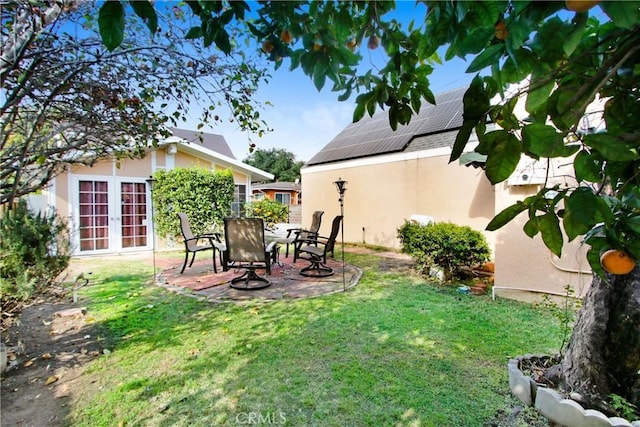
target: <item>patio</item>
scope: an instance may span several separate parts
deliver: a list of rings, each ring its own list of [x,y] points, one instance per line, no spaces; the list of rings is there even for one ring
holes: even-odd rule
[[[157,284],[181,292],[187,292],[204,297],[211,301],[237,301],[253,299],[275,300],[305,298],[334,293],[356,286],[362,274],[361,270],[353,265],[345,264],[343,285],[343,269],[341,260],[335,259],[328,259],[326,264],[334,270],[333,276],[320,278],[306,277],[299,274],[300,269],[309,265],[308,261],[300,259],[294,264],[291,252],[288,258],[281,252],[278,264],[273,264],[271,268],[271,275],[267,276],[263,270],[259,270],[258,274],[268,279],[272,283],[269,287],[258,290],[242,290],[234,289],[229,286],[231,279],[244,273],[244,269],[231,269],[224,273],[218,264],[218,273],[214,273],[210,253],[198,254],[192,267],[185,269],[184,274],[180,274],[182,260],[175,259],[169,262],[169,266],[162,270],[157,277]]]

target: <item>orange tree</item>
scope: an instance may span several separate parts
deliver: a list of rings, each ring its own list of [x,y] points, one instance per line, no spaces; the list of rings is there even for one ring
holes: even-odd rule
[[[594,280],[577,320],[561,366],[564,386],[581,394],[588,405],[608,410],[608,395],[616,394],[637,405],[640,401],[640,271],[636,266],[629,274],[613,275],[604,271],[599,261],[602,252],[614,248],[640,260],[639,130],[640,104],[638,87],[640,54],[639,2],[544,2],[510,1],[456,2],[426,1],[417,3],[412,22],[406,25],[393,18],[395,2],[379,1],[339,2],[186,2],[184,8],[199,19],[186,37],[203,38],[205,45],[215,44],[228,55],[233,49],[226,29],[230,22],[242,23],[266,56],[279,68],[285,62],[307,74],[319,90],[329,82],[341,101],[355,96],[354,121],[381,108],[388,111],[390,127],[408,123],[424,102],[435,103],[428,77],[439,62],[461,56],[469,61],[468,73],[477,73],[464,97],[464,120],[451,153],[451,162],[459,157],[474,131],[481,142],[475,150],[487,156],[485,172],[492,184],[502,182],[513,172],[521,156],[535,158],[569,157],[573,163],[578,186],[545,188],[499,213],[487,226],[492,231],[521,214],[529,215],[524,230],[530,237],[539,234],[552,252],[560,256],[564,240],[583,239],[589,246],[588,259],[594,271]],[[103,40],[110,49],[117,49],[126,2],[107,1],[100,16]],[[596,99],[602,100],[601,113],[607,128],[600,133],[582,134],[577,131],[588,106]],[[362,60],[367,49],[383,49],[389,62],[380,67],[369,66]],[[152,22],[153,8],[134,6],[135,12],[147,22]],[[513,114],[517,99],[524,100],[528,120]],[[517,92],[508,94],[506,90],[511,84],[519,84]],[[487,124],[498,123],[499,129]]]

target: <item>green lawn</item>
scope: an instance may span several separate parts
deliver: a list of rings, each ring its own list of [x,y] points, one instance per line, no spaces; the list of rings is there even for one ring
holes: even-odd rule
[[[506,367],[507,359],[518,354],[557,351],[561,341],[561,327],[549,310],[507,300],[457,294],[454,287],[438,287],[411,275],[378,271],[378,256],[347,254],[347,262],[360,266],[365,272],[358,286],[346,293],[298,301],[210,304],[148,285],[152,270],[143,263],[119,262],[94,270],[92,285],[81,294],[104,346],[112,352],[86,365],[81,380],[86,391],[73,400],[69,422],[74,425],[193,425],[244,425],[335,426],[485,426],[500,411],[509,411],[513,401],[509,393]]]

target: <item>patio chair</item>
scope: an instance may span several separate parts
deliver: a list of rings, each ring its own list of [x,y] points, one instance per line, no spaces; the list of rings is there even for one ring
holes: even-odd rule
[[[276,250],[277,243],[273,242],[267,245],[265,241],[264,230],[264,221],[260,218],[227,218],[224,222],[226,249],[223,253],[223,267],[225,271],[232,267],[246,270],[244,274],[232,279],[230,284],[232,288],[244,290],[256,290],[268,287],[270,283],[267,279],[256,274],[256,269],[266,269],[267,276],[271,274],[271,263],[275,258],[274,254]]]
[[[185,213],[178,213],[180,224],[185,246],[185,259],[180,274],[183,274],[189,258],[189,254],[192,254],[191,262],[189,263],[189,267],[191,267],[195,259],[195,254],[202,251],[211,250],[213,251],[213,264],[214,272],[217,273],[216,258],[216,250],[221,255],[225,248],[221,240],[219,233],[209,233],[197,235],[194,235],[191,229],[189,219]],[[207,243],[199,244],[199,241],[207,241]]]
[[[301,269],[299,273],[304,276],[311,277],[324,277],[333,275],[333,269],[326,265],[327,254],[333,255],[336,238],[338,234],[343,216],[339,215],[333,219],[331,232],[328,237],[318,236],[314,238],[300,239],[300,247],[296,249],[299,258],[310,261],[310,265]]]
[[[294,263],[296,259],[296,239],[313,238],[318,235],[321,223],[322,216],[325,211],[314,211],[311,225],[308,229],[300,228],[293,228],[287,229],[287,236],[276,240],[280,244],[286,244],[286,250],[285,257],[288,257],[290,244],[294,244]]]

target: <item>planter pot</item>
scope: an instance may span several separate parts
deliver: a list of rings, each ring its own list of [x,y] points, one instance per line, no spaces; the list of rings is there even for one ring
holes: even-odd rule
[[[640,420],[631,422],[619,417],[608,417],[599,411],[589,409],[585,410],[578,402],[564,397],[555,391],[536,384],[531,377],[521,372],[520,367],[521,361],[535,357],[539,358],[544,356],[525,355],[508,360],[509,384],[512,392],[524,405],[533,406],[551,422],[568,427],[640,427]]]
[[[482,295],[485,293],[485,289],[484,287],[474,286],[470,288],[470,293],[473,295]]]

